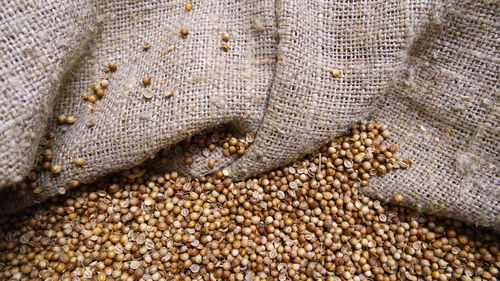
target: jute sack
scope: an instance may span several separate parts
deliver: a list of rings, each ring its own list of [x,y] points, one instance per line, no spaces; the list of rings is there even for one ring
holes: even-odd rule
[[[494,2],[462,1],[370,1],[196,1],[191,12],[184,11],[182,0],[163,3],[116,1],[99,1],[54,3],[55,8],[39,13],[47,4],[36,6],[20,1],[17,8],[2,7],[1,13],[6,19],[0,28],[11,39],[17,31],[26,29],[24,41],[10,40],[1,72],[2,85],[13,98],[1,100],[0,114],[3,137],[0,150],[2,187],[17,182],[27,174],[35,158],[37,144],[47,130],[58,132],[53,144],[54,163],[63,167],[60,175],[54,176],[47,172],[38,176],[39,192],[21,198],[4,188],[2,208],[11,211],[64,192],[70,181],[91,182],[100,176],[134,166],[154,156],[159,150],[171,147],[184,139],[221,124],[229,124],[241,133],[252,132],[256,139],[242,158],[223,158],[216,169],[228,164],[234,177],[241,179],[293,161],[346,130],[350,124],[368,117],[376,118],[390,127],[405,156],[413,157],[415,164],[410,170],[396,172],[375,180],[364,192],[386,201],[395,193],[403,193],[408,204],[422,211],[456,218],[499,230],[499,193],[496,166],[498,158],[497,51],[498,7]],[[119,65],[116,72],[106,74],[110,84],[105,97],[91,107],[81,98],[103,74],[102,67],[111,60]],[[200,159],[202,155],[195,155],[195,164],[186,168],[174,155],[171,164],[195,176],[211,172]],[[78,122],[71,126],[56,125],[55,118],[61,113],[75,115]],[[220,49],[222,31],[231,34],[231,50],[225,52]],[[83,157],[87,162],[82,168],[69,163],[75,157]],[[27,58],[22,49],[44,49],[32,58]],[[19,122],[11,122],[12,106],[19,108]],[[146,75],[152,78],[151,86],[143,87],[140,80]],[[183,39],[178,33],[180,28],[187,28],[190,34]],[[331,69],[338,69],[342,75],[336,78],[331,75]],[[143,42],[152,45],[148,51],[141,50]],[[173,97],[165,97],[165,92],[174,90]],[[34,36],[42,30],[48,35],[40,37]],[[50,64],[42,64],[48,57],[52,60]],[[31,20],[17,22],[21,16]],[[31,67],[22,66],[24,62],[32,63]],[[40,129],[26,131],[26,126]]]

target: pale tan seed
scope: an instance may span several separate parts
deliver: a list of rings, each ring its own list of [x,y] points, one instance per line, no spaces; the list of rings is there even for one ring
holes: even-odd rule
[[[172,97],[174,95],[174,91],[173,90],[169,90],[165,93],[165,97],[168,98]]]
[[[55,174],[59,174],[61,171],[61,166],[59,165],[52,165],[51,170],[52,173]]]
[[[74,116],[70,115],[69,114],[66,118],[66,120],[65,120],[67,124],[74,124],[75,122],[76,121]]]
[[[73,160],[73,164],[75,164],[77,166],[83,166],[86,162],[87,161],[83,158],[77,158]]]

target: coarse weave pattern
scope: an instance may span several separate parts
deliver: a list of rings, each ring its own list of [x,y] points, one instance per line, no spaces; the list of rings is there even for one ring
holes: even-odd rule
[[[403,154],[414,158],[415,164],[410,170],[395,172],[375,180],[364,192],[387,201],[395,192],[405,195],[408,204],[422,211],[456,218],[500,230],[498,163],[498,39],[499,34],[498,5],[493,1],[390,1],[374,0],[352,1],[193,1],[193,11],[185,12],[182,1],[73,1],[47,4],[18,1],[15,8],[2,4],[0,29],[6,34],[0,81],[9,98],[1,100],[0,187],[20,181],[29,171],[36,156],[38,142],[48,130],[58,132],[54,144],[54,164],[63,166],[61,175],[42,173],[38,181],[43,191],[23,199],[3,194],[3,210],[11,211],[64,192],[70,180],[90,182],[100,176],[134,166],[189,137],[221,124],[229,124],[242,134],[250,132],[257,136],[244,156],[218,159],[218,168],[228,165],[234,177],[241,179],[291,162],[346,130],[350,124],[368,117],[375,118],[392,130]],[[112,60],[118,64],[118,71],[104,75],[111,82],[104,98],[92,106],[82,98],[103,75],[102,67]],[[180,154],[172,157],[170,166],[198,177],[210,172],[202,155],[198,153],[192,166],[182,166]],[[53,121],[61,113],[73,115],[78,119],[74,125],[58,125]],[[231,49],[226,53],[220,48],[222,32],[229,32]],[[69,162],[76,157],[85,157],[86,165],[77,168]],[[140,80],[146,75],[152,78],[151,86],[143,87]],[[184,38],[178,35],[181,28],[187,28],[190,34]],[[342,75],[335,79],[329,72],[337,68]],[[143,42],[152,45],[148,51],[141,50]],[[173,97],[164,97],[168,90],[174,90]],[[143,98],[149,92],[154,98]],[[89,120],[96,125],[87,127]]]

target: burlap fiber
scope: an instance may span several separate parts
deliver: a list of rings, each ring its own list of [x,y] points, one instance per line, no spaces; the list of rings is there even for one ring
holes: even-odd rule
[[[240,179],[289,163],[343,132],[354,122],[372,117],[390,128],[403,154],[414,159],[414,167],[374,179],[363,192],[386,201],[396,193],[404,194],[408,204],[420,211],[459,219],[500,230],[500,192],[497,166],[499,157],[498,70],[499,7],[496,1],[392,1],[372,0],[350,1],[207,1],[193,1],[193,11],[185,12],[183,1],[24,1],[5,1],[0,8],[1,56],[0,83],[4,98],[0,100],[0,179],[2,212],[10,212],[64,192],[72,179],[87,183],[107,174],[129,168],[152,158],[162,149],[169,149],[185,139],[222,124],[230,125],[243,134],[254,133],[255,141],[244,156],[218,159],[216,168],[208,170],[201,154],[197,154],[193,165],[185,168],[179,155],[172,155],[171,167],[199,176],[228,165],[234,177]],[[22,180],[29,172],[39,151],[38,146],[48,130],[56,132],[53,163],[62,166],[61,175],[42,173],[37,181],[43,191],[21,199],[12,194],[12,185]],[[92,106],[82,98],[103,75],[110,81],[105,97]],[[57,125],[56,118],[60,113],[76,116],[75,125]],[[230,49],[227,53],[220,48],[222,31],[231,34]],[[117,62],[118,71],[104,74],[102,68],[109,62]],[[79,168],[69,162],[76,157],[85,157],[86,164]],[[145,87],[140,83],[143,76],[151,76],[151,85]],[[179,34],[180,28],[187,28],[190,34],[183,39]],[[342,76],[334,78],[331,69],[338,69]],[[151,47],[146,52],[140,46],[148,42]],[[165,97],[166,91],[175,91],[172,97]],[[152,99],[143,98],[151,92]]]

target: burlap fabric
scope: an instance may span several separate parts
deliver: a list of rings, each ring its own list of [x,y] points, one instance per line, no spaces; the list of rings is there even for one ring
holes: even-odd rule
[[[500,229],[498,163],[498,4],[493,1],[267,1],[194,1],[191,13],[184,11],[182,1],[74,1],[45,2],[19,1],[2,5],[0,26],[4,39],[1,75],[2,89],[8,97],[1,100],[0,185],[7,186],[19,181],[28,173],[34,161],[40,139],[47,130],[56,131],[54,163],[63,166],[61,175],[42,174],[38,180],[43,192],[21,200],[4,191],[2,208],[10,211],[64,192],[70,180],[90,182],[100,176],[134,166],[151,158],[161,149],[170,148],[184,139],[221,124],[229,124],[242,134],[250,132],[257,136],[245,156],[218,159],[218,167],[229,165],[232,175],[240,179],[290,162],[344,131],[354,122],[367,117],[377,118],[391,129],[404,154],[413,158],[416,164],[409,170],[396,172],[377,179],[363,191],[384,201],[396,193],[404,194],[409,204],[421,211],[452,217],[496,229]],[[105,97],[91,109],[82,97],[103,74],[102,67],[110,61],[118,63],[118,71],[108,74],[110,83]],[[195,155],[195,163],[188,168],[179,163],[181,156],[173,154],[171,166],[196,176],[211,173],[201,155]],[[75,115],[77,120],[73,126],[56,125],[55,118],[61,113]],[[222,31],[231,34],[231,51],[220,50]],[[82,168],[69,164],[73,157],[83,157],[88,161]],[[140,84],[143,76],[151,76],[152,84],[145,88]],[[186,27],[191,34],[181,39],[178,31]],[[331,69],[340,69],[341,77],[331,77]],[[150,100],[143,97],[145,89],[154,96]],[[152,45],[148,51],[141,50],[143,42]],[[168,90],[174,90],[173,97],[164,97]],[[96,124],[92,128],[85,125],[90,121]]]

